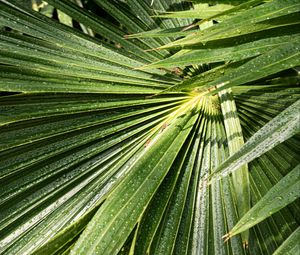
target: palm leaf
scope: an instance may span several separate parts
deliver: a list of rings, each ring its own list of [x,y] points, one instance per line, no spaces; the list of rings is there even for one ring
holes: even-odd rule
[[[246,230],[278,211],[295,200],[300,196],[297,193],[297,188],[299,185],[299,175],[300,165],[298,165],[287,175],[274,186],[258,203],[247,212],[229,233],[225,235],[226,239],[245,230]],[[279,201],[274,203],[274,199],[278,199]]]
[[[48,0],[51,14],[44,15],[45,9],[15,1],[0,0],[0,134],[0,254],[247,254],[270,254],[294,250],[297,243],[299,205],[295,202],[283,203],[280,210],[256,224],[246,232],[238,234],[225,243],[222,238],[249,212],[262,204],[266,196],[285,181],[299,163],[300,148],[297,112],[299,101],[299,75],[295,69],[299,65],[298,2],[291,0],[284,3],[276,0],[222,1],[213,7],[208,0],[198,5],[177,0],[80,1],[62,0]]]
[[[299,228],[297,228],[283,244],[274,252],[275,255],[282,254],[294,254],[292,253],[297,252],[297,243],[299,239]]]

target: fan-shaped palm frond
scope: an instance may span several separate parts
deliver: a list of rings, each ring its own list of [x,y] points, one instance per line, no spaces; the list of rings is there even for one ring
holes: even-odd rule
[[[299,239],[299,165],[300,161],[299,132],[300,89],[299,84],[299,0],[204,1],[152,0],[48,0],[39,5],[40,1],[32,1],[33,5],[17,0],[0,0],[0,191],[0,254],[155,254],[293,254]]]

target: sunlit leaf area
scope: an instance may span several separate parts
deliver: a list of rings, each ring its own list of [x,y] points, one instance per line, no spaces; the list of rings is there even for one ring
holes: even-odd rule
[[[299,253],[300,233],[300,42],[300,0],[30,0],[0,0],[0,254],[7,255],[246,255],[295,255]]]

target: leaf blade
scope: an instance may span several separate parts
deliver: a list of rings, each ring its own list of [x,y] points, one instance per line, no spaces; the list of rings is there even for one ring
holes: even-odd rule
[[[258,157],[272,148],[296,134],[300,131],[299,119],[300,99],[283,111],[274,118],[269,122],[262,128],[251,137],[239,151],[230,157],[218,167],[214,173],[210,176],[210,180],[213,181],[221,178],[229,174],[237,169],[241,166],[245,164]]]
[[[291,203],[299,197],[300,197],[298,190],[300,183],[299,172],[300,174],[300,164],[298,164],[293,170],[279,181],[276,185],[272,187],[264,197],[260,200],[248,211],[230,231],[225,237],[229,238],[250,228],[262,221],[268,217],[281,209]],[[277,200],[274,203],[274,198]]]

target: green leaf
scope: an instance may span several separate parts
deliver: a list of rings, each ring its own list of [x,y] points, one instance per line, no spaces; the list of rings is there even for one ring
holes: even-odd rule
[[[179,229],[180,223],[183,217],[183,212],[185,205],[187,197],[188,187],[191,181],[192,175],[196,162],[196,152],[198,147],[198,143],[193,143],[197,133],[195,132],[198,128],[198,124],[195,124],[195,131],[191,132],[189,139],[187,139],[187,143],[186,147],[181,148],[185,151],[185,157],[182,163],[180,171],[176,171],[180,174],[179,175],[176,185],[174,188],[172,196],[168,202],[168,206],[164,213],[164,217],[161,222],[159,231],[157,231],[152,244],[150,253],[159,254],[172,254],[178,252],[176,249],[176,244],[178,240],[179,234]],[[181,243],[181,245],[187,246],[187,243]]]
[[[288,139],[294,135],[300,132],[299,119],[300,99],[283,111],[273,119],[264,126],[250,138],[240,150],[230,157],[218,167],[214,173],[210,176],[211,182],[217,180],[226,176],[252,160],[267,152],[269,150]]]
[[[276,19],[290,14],[295,13],[300,11],[300,3],[296,0],[288,0],[283,2],[280,0],[274,0],[257,6],[253,8],[250,8],[233,16],[225,21],[214,26],[210,29],[206,29],[195,33],[182,39],[176,41],[163,46],[162,49],[173,47],[182,47],[188,45],[192,45],[201,43],[204,44],[209,41],[216,40],[225,39],[233,37],[236,37],[260,31],[265,30],[271,29],[275,27],[280,26],[276,21]],[[273,21],[275,21],[275,25],[274,26]]]
[[[263,78],[276,73],[299,65],[300,63],[300,55],[299,48],[300,38],[298,37],[295,41],[275,48],[269,52],[261,55],[249,61],[245,64],[234,70],[228,74],[216,80],[209,83],[208,86],[217,86],[219,87],[215,90],[207,94],[213,94],[218,92],[223,89],[243,84]]]
[[[93,29],[97,33],[103,35],[110,40],[116,43],[121,45],[121,47],[131,52],[141,58],[146,60],[151,61],[162,58],[167,52],[144,52],[143,50],[147,49],[151,47],[157,47],[161,45],[154,41],[148,42],[135,42],[125,41],[123,38],[125,33],[116,26],[110,24],[100,17],[89,12],[79,7],[67,0],[58,1],[56,0],[49,0],[49,3],[60,9],[70,15],[74,19],[79,21],[83,24]],[[132,24],[130,24],[129,28],[133,28]],[[117,11],[120,12],[120,10]]]
[[[184,112],[179,115],[168,127],[165,131],[155,137],[156,142],[147,146],[141,153],[139,160],[131,168],[130,173],[110,195],[91,221],[71,252],[75,254],[84,254],[93,252],[115,254],[121,249],[123,244],[138,221],[140,216],[144,211],[154,193],[158,188],[174,160],[177,154],[189,133],[197,117],[194,107],[183,107]],[[95,238],[91,237],[96,233],[101,233]]]
[[[0,253],[17,255],[44,254],[124,254],[222,254],[226,255],[239,254],[270,255],[298,228],[299,204],[294,202],[262,221],[249,231],[249,250],[244,249],[242,239],[246,240],[244,234],[235,236],[225,243],[221,239],[240,219],[246,205],[241,198],[247,199],[247,189],[251,189],[251,203],[255,204],[300,163],[299,133],[294,135],[292,129],[297,120],[288,107],[298,105],[300,92],[298,71],[299,23],[299,3],[294,0],[207,1],[201,5],[179,0],[50,0],[46,8],[34,6],[34,12],[24,0],[0,0],[0,217]],[[257,157],[248,164],[248,172],[240,165],[236,167],[249,174],[249,181],[236,171],[230,176],[222,177],[218,169],[227,158],[243,152],[235,159],[245,163],[244,155]],[[155,64],[162,60],[175,69],[157,68],[139,70],[140,66]],[[61,23],[57,13],[67,14],[75,27]],[[183,15],[187,18],[162,18],[157,16],[164,13],[179,17]],[[260,130],[264,130],[262,141],[254,134]],[[209,176],[221,177],[209,184]],[[206,19],[194,20],[190,14]],[[173,49],[156,50],[174,45]],[[246,151],[247,141],[253,144]],[[125,35],[136,38],[125,40]],[[279,115],[280,119],[275,117],[282,112],[288,116]]]
[[[228,142],[229,154],[231,156],[240,150],[244,144],[244,137],[243,137],[241,125],[239,120],[235,102],[233,98],[231,90],[219,91],[219,95],[224,122],[226,133],[227,138]],[[235,190],[237,209],[238,209],[239,217],[242,217],[250,208],[250,186],[248,168],[247,164],[238,169],[232,173],[233,186]],[[242,233],[242,239],[245,247],[249,246],[248,245],[249,232],[245,231],[247,232]]]
[[[240,11],[243,10],[247,10],[245,9],[251,8],[264,2],[266,2],[263,0],[251,0],[244,2],[245,1],[241,1],[239,4],[239,1],[225,1],[219,2],[221,6],[224,5],[232,5],[232,8],[230,8],[227,10],[226,11],[222,10],[222,12],[220,12],[214,15],[207,18],[206,20],[210,19],[214,19],[217,18],[217,20],[221,17],[225,15],[225,16],[228,15],[235,14]],[[201,23],[202,21],[198,22]],[[197,2],[196,0],[195,2]],[[213,2],[212,4],[214,4]],[[209,1],[208,2],[209,4]]]
[[[255,57],[262,54],[270,51],[275,48],[288,44],[299,38],[299,35],[295,34],[294,36],[285,36],[273,37],[265,39],[255,41],[231,47],[221,48],[210,48],[209,45],[204,49],[183,50],[164,60],[146,66],[140,69],[149,68],[161,68],[182,67],[193,64],[198,64],[219,62],[238,61],[249,58]]]
[[[153,198],[152,197],[151,203],[139,223],[138,229],[139,233],[139,237],[136,244],[135,251],[136,253],[141,254],[149,253],[152,244],[154,239],[157,239],[158,233],[159,233],[158,228],[160,225],[166,210],[171,197],[174,192],[175,185],[179,178],[180,173],[184,173],[188,167],[186,162],[187,160],[188,152],[194,147],[191,147],[192,139],[188,139],[185,145],[183,146],[169,172]],[[195,132],[191,132],[191,136],[195,136]],[[172,245],[172,241],[168,243]],[[194,161],[190,160],[191,164]]]
[[[252,207],[239,221],[230,231],[230,232],[223,237],[227,239],[252,227],[265,219],[275,213],[295,200],[300,196],[298,189],[300,184],[300,180],[299,176],[300,172],[300,163],[288,174],[284,177],[273,187],[269,190],[267,194]]]
[[[158,95],[171,92],[188,92],[205,93],[210,87],[210,82],[220,78],[226,74],[230,73],[231,72],[236,68],[243,64],[243,62],[237,62],[235,63],[231,63],[215,67],[216,68],[211,68],[210,70],[203,72],[188,79],[186,79],[181,82],[179,82],[172,86],[162,91],[157,94]]]
[[[194,5],[194,9],[193,10],[181,11],[173,12],[169,12],[158,15],[157,16],[157,17],[166,18],[186,18],[205,19],[210,19],[211,17],[215,17],[220,16],[220,13],[232,8],[232,6],[231,5],[221,4],[210,6],[207,4],[197,4],[199,5]]]
[[[184,36],[189,34],[193,32],[194,31],[181,31],[184,29],[181,27],[177,28],[165,29],[154,29],[149,31],[143,32],[136,34],[130,34],[125,36],[126,39],[139,38],[146,38],[165,37],[173,37]]]
[[[300,227],[298,227],[281,245],[273,254],[274,255],[289,255],[296,254],[299,250],[300,231]]]
[[[149,107],[154,106],[157,104],[166,105],[169,103],[179,104],[182,100],[186,100],[189,97],[183,96],[170,95],[164,98],[149,98],[145,99],[145,95],[133,94],[124,95],[112,94],[52,94],[19,94],[0,98],[0,108],[1,112],[0,117],[0,126],[10,123],[56,116],[63,116],[67,115],[76,117],[76,114],[87,115],[92,114],[96,114],[102,111],[104,118],[107,114],[104,112],[111,110],[116,112],[125,108],[126,112],[129,113],[128,107]]]

